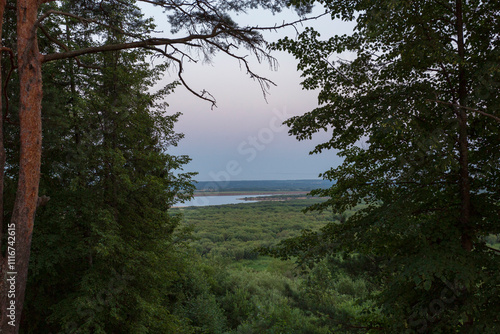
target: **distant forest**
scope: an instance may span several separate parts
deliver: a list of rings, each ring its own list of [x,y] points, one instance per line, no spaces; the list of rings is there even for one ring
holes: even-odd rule
[[[211,191],[309,191],[320,188],[325,189],[329,188],[335,183],[328,180],[310,180],[259,180],[237,181],[214,182],[210,181],[200,181],[196,183],[196,191],[204,191],[202,192]]]

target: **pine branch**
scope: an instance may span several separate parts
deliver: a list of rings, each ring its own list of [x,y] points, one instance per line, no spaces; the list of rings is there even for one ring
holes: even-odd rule
[[[184,57],[194,62],[194,58],[179,50],[175,45],[183,45],[204,48],[204,45],[209,45],[237,60],[244,66],[251,78],[256,79],[259,83],[265,99],[269,88],[274,82],[253,72],[245,56],[238,55],[230,51],[230,47],[237,47],[229,40],[234,40],[237,44],[242,43],[256,56],[259,62],[263,59],[269,60],[271,66],[276,66],[276,60],[260,47],[264,42],[259,33],[263,31],[273,31],[290,26],[295,28],[297,24],[307,21],[317,19],[329,13],[328,12],[312,17],[304,18],[291,22],[284,22],[278,25],[263,27],[247,27],[241,28],[224,22],[224,18],[215,8],[211,8],[210,4],[204,3],[217,17],[212,28],[211,32],[201,33],[194,32],[184,37],[178,38],[148,38],[143,40],[142,36],[129,33],[117,27],[92,19],[85,18],[74,14],[55,10],[49,10],[39,17],[35,24],[50,41],[60,46],[65,51],[42,56],[42,62],[71,58],[75,58],[79,66],[92,67],[82,64],[77,57],[81,55],[137,48],[144,48],[156,51],[179,65],[178,75],[181,82],[190,92],[199,97],[212,103],[212,107],[216,106],[214,97],[206,91],[197,94],[182,78]],[[83,48],[75,50],[71,50],[64,44],[49,34],[41,23],[51,15],[58,15],[70,17],[85,24],[90,23],[97,24],[115,31],[119,33],[136,39],[136,41]],[[145,0],[145,2],[159,6],[166,9],[172,9],[180,11],[188,17],[192,16],[186,11],[186,7],[195,7],[204,12],[205,8],[198,2],[190,4],[178,4]],[[168,46],[172,47],[174,51],[182,55],[180,58],[166,52]],[[156,47],[165,45],[165,51]]]
[[[104,45],[95,47],[91,47],[65,52],[49,54],[43,56],[42,62],[46,62],[60,59],[71,58],[77,56],[88,54],[103,52],[115,51],[136,48],[165,45],[180,44],[187,44],[193,41],[200,40],[207,40],[218,36],[227,32],[228,31],[218,29],[217,25],[210,34],[193,34],[185,37],[169,39],[170,38],[152,38],[133,42],[113,44]]]

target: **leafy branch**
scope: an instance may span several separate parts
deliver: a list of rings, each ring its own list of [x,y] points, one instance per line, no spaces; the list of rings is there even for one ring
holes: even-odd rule
[[[425,101],[429,102],[433,102],[446,105],[451,106],[458,108],[463,109],[470,111],[476,112],[484,116],[490,117],[498,122],[500,122],[500,118],[496,116],[485,112],[479,109],[477,109],[465,106],[459,105],[461,104],[447,102],[438,100],[432,100],[428,99]]]

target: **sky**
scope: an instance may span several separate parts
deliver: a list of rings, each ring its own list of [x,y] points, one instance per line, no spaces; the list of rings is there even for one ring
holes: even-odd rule
[[[184,171],[200,173],[194,178],[199,181],[211,181],[222,182],[230,180],[279,180],[316,179],[323,172],[340,164],[342,160],[332,151],[326,151],[319,155],[308,155],[316,144],[326,141],[330,136],[326,133],[317,134],[311,141],[298,141],[293,137],[288,135],[288,128],[281,123],[290,117],[303,114],[317,107],[317,92],[303,90],[300,85],[301,77],[296,68],[297,62],[290,54],[275,51],[272,55],[278,60],[279,66],[277,70],[272,70],[268,64],[260,64],[254,59],[249,59],[254,72],[273,81],[277,85],[270,88],[269,93],[265,99],[258,82],[251,79],[235,60],[221,54],[216,55],[211,64],[189,63],[184,64],[184,78],[195,91],[207,90],[217,99],[217,108],[211,108],[211,104],[198,98],[181,86],[177,87],[174,93],[166,98],[171,113],[181,112],[182,116],[176,126],[176,131],[184,133],[185,137],[176,148],[170,150],[171,154],[191,156],[192,161],[184,167]],[[275,16],[262,11],[258,11],[235,17],[238,22],[262,26],[271,26],[277,23],[296,20],[297,16],[291,11]],[[349,33],[354,26],[349,23],[332,21],[327,16],[319,20],[307,24],[314,26],[326,38],[334,34]],[[297,36],[294,28],[287,28],[275,33],[265,33],[267,41],[274,41],[287,35],[291,38]],[[162,29],[160,14],[145,6],[144,13],[156,17],[158,29]],[[176,72],[165,74],[160,86],[175,80]],[[168,32],[168,27],[162,28]],[[298,25],[299,30],[304,28]]]

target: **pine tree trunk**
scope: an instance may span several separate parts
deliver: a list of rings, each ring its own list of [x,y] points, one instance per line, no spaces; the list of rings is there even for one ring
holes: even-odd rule
[[[15,226],[15,244],[11,248],[11,260],[8,264],[6,272],[2,273],[4,278],[10,283],[6,284],[8,295],[2,306],[2,313],[13,304],[16,312],[11,312],[3,317],[1,327],[2,334],[13,333],[18,333],[25,293],[35,212],[37,204],[40,175],[41,151],[41,111],[42,89],[41,63],[42,58],[39,52],[36,36],[36,21],[39,2],[32,0],[17,0],[17,54],[20,89],[19,120],[20,124],[20,153],[18,185],[10,225]],[[15,285],[15,291],[11,290]]]

